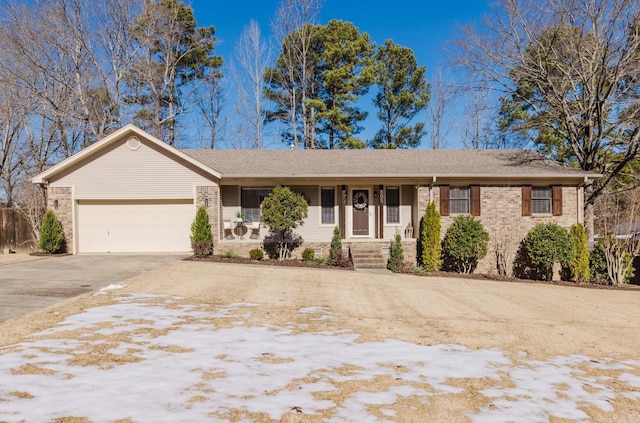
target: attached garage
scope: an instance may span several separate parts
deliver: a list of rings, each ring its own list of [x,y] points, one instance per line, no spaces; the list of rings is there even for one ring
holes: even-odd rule
[[[47,187],[48,205],[56,214],[64,229],[68,252],[75,253],[149,253],[190,252],[191,227],[198,207],[203,206],[207,209],[215,240],[219,235],[219,189],[220,173],[132,125],[127,125],[35,177],[33,182]]]
[[[77,210],[78,244],[78,253],[87,253],[110,252],[114,253],[137,252],[185,252],[190,250],[190,227],[195,214],[195,207],[192,200],[182,200],[166,201],[79,201]]]

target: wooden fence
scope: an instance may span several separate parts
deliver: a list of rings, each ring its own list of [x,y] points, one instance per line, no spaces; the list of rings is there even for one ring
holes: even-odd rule
[[[11,208],[0,208],[0,254],[7,249],[13,251],[23,253],[30,253],[35,251],[36,244],[31,233],[28,221],[16,210]]]

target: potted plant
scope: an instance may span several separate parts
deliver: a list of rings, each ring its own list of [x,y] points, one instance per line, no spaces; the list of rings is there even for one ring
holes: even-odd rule
[[[239,210],[236,214],[236,221],[239,222],[243,222],[245,217],[244,213],[243,213],[240,211]]]

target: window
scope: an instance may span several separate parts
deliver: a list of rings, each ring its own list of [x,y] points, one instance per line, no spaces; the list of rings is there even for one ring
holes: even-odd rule
[[[551,214],[552,194],[551,187],[537,187],[533,186],[531,192],[531,205],[533,214]]]
[[[469,188],[467,187],[450,187],[450,214],[456,214],[469,213],[470,209],[469,205],[470,201]]]
[[[321,187],[321,224],[335,224],[335,187]]]
[[[386,187],[386,219],[387,223],[400,223],[399,208],[400,210],[400,192],[399,187]]]
[[[241,210],[244,216],[245,221],[252,222],[257,222],[261,220],[261,203],[271,192],[273,188],[241,188]]]
[[[542,186],[534,187],[526,185],[522,187],[522,216],[530,216],[536,214],[551,214],[554,216],[561,216],[563,212],[562,186]]]

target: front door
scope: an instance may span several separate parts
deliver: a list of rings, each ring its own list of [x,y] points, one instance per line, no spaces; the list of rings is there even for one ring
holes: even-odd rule
[[[354,189],[352,192],[353,225],[353,236],[369,236],[369,191],[366,189]]]

